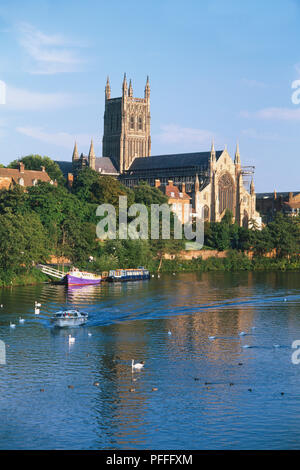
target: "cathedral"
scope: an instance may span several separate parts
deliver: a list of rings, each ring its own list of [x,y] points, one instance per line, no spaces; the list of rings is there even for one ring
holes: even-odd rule
[[[150,85],[148,76],[143,98],[137,98],[133,96],[133,88],[131,80],[128,87],[126,73],[123,80],[121,97],[111,98],[111,90],[108,78],[105,89],[105,101],[103,147],[103,157],[96,157],[92,141],[88,156],[79,155],[75,144],[72,160],[72,164],[67,162],[57,162],[61,166],[63,173],[74,173],[87,165],[102,174],[118,177],[121,182],[128,187],[133,187],[143,181],[162,190],[167,194],[168,188],[177,187],[179,197],[186,197],[191,201],[194,214],[203,218],[207,221],[216,222],[221,221],[227,209],[231,211],[235,221],[241,226],[247,227],[254,226],[261,228],[261,219],[259,214],[256,210],[256,198],[253,179],[253,167],[242,167],[238,144],[233,160],[226,149],[216,151],[213,142],[210,151],[178,154],[151,156],[150,115]],[[246,187],[246,181],[250,176],[252,180],[248,191]]]

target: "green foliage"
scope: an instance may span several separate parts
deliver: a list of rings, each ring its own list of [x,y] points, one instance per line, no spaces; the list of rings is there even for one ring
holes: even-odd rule
[[[3,270],[12,271],[17,273],[21,267],[25,268],[29,268],[34,264],[40,262],[45,262],[49,255],[47,234],[41,223],[39,217],[35,214],[24,214],[26,215],[7,213],[0,215],[0,265]]]
[[[168,203],[168,197],[161,192],[158,188],[153,188],[148,183],[142,182],[137,186],[133,189],[135,201],[137,203],[143,204],[149,207],[153,204],[157,204],[162,205],[160,204]]]
[[[53,160],[46,156],[34,155],[25,156],[18,160],[15,160],[8,165],[8,168],[18,168],[20,162],[23,162],[25,166],[25,169],[30,170],[36,170],[40,171],[42,166],[44,166],[46,171],[51,179],[54,181],[56,180],[58,184],[64,184],[65,180],[61,171],[57,163],[53,161]]]

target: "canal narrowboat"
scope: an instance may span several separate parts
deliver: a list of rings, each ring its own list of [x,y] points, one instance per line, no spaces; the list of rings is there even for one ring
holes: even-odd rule
[[[150,279],[150,274],[149,270],[148,270],[143,267],[138,267],[140,268],[132,269],[122,269],[110,270],[108,274],[108,276],[106,280],[109,282],[122,282],[126,281],[145,280]]]
[[[101,275],[99,275],[79,270],[75,268],[73,270],[67,273],[63,281],[65,283],[69,286],[94,284],[98,284],[100,283],[102,279]]]

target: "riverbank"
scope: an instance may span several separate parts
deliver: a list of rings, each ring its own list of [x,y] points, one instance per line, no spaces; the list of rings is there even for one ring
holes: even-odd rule
[[[31,270],[27,271],[25,270],[18,273],[19,274],[9,272],[5,272],[0,269],[0,287],[26,286],[29,285],[41,284],[49,281],[49,277],[36,268],[32,268]]]
[[[251,271],[300,271],[300,257],[291,258],[249,257],[243,253],[235,251],[230,251],[226,256],[218,257],[214,256],[204,259],[201,257],[185,260],[180,257],[176,257],[173,259],[164,259],[161,263],[159,259],[151,259],[144,265],[152,274],[157,272],[164,273],[195,272],[202,272],[219,271],[228,272]],[[6,287],[32,285],[50,282],[50,278],[37,269],[33,267],[29,272],[24,271],[18,274],[10,273],[6,273],[0,269],[0,287]],[[78,265],[79,269],[87,270],[94,273],[101,273],[100,265],[102,264],[100,259],[96,259],[93,263],[89,263],[89,265]],[[128,263],[121,268],[130,268],[135,267]]]

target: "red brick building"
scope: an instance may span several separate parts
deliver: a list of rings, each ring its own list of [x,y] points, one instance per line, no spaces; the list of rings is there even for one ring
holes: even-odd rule
[[[45,167],[41,167],[41,171],[31,170],[26,170],[24,164],[20,161],[18,169],[0,168],[0,189],[10,189],[18,184],[21,186],[28,187],[36,185],[40,181],[49,183],[54,185],[54,183],[49,176],[45,170]]]

